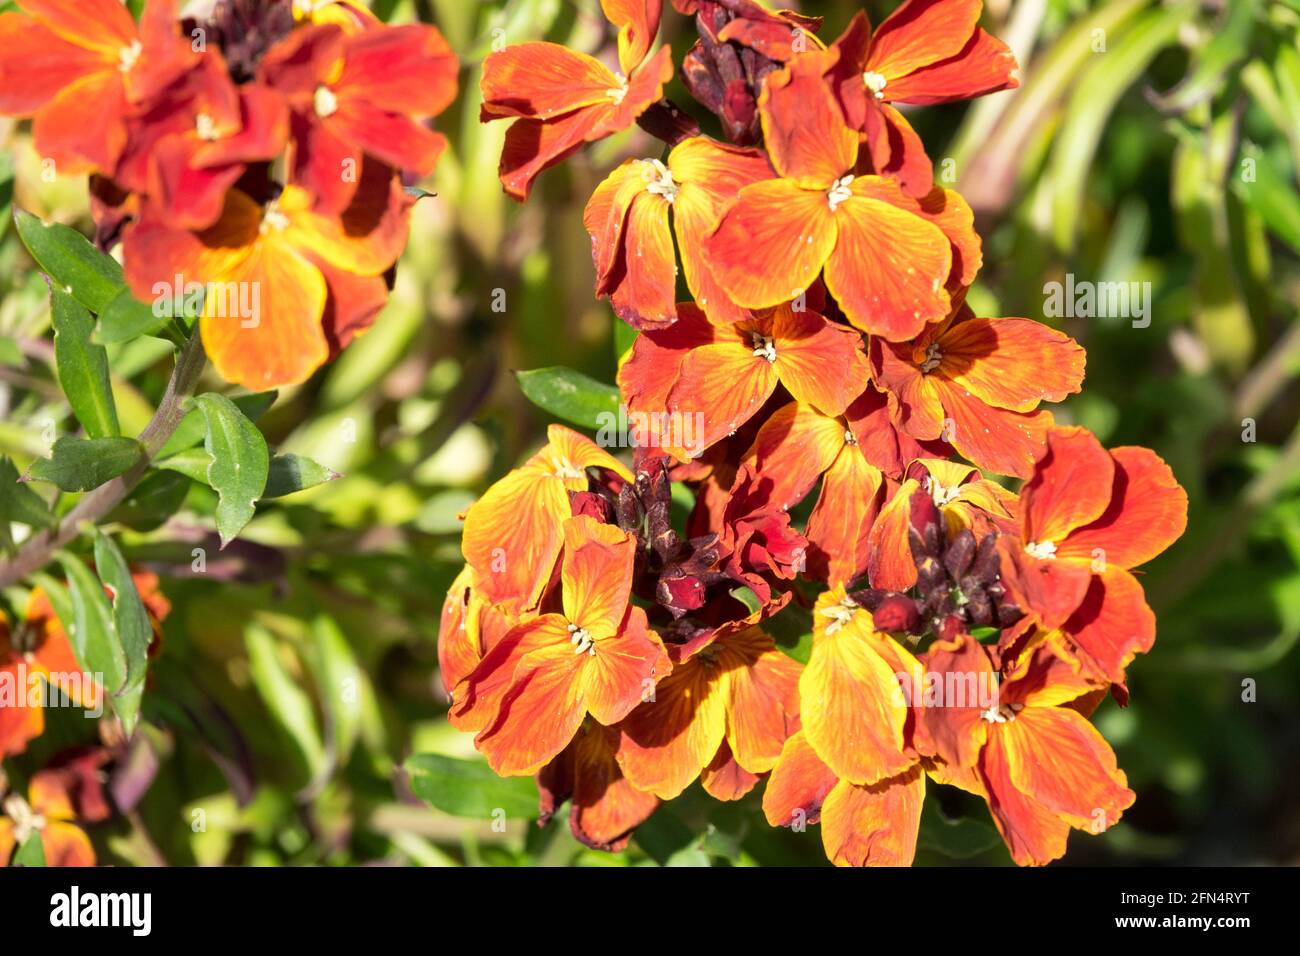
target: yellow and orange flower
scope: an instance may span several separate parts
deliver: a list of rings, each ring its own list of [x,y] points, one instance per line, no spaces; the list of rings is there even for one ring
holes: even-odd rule
[[[1058,402],[1081,388],[1086,358],[1084,350],[1066,335],[1038,322],[1016,318],[976,318],[964,302],[947,318],[926,328],[922,334],[907,342],[889,342],[873,337],[869,350],[875,382],[889,393],[890,409],[899,427],[917,440],[945,439],[973,464],[999,474],[1028,477],[1045,448],[1046,436],[1054,421],[1050,413],[1039,409],[1041,401]]]
[[[761,152],[723,144],[702,136],[694,136],[673,147],[665,163],[657,159],[629,160],[613,171],[595,191],[584,212],[584,223],[592,238],[598,297],[608,297],[620,318],[637,328],[652,329],[668,326],[677,318],[675,303],[677,264],[673,241],[675,235],[687,284],[696,303],[718,324],[740,321],[749,314],[732,303],[714,281],[704,255],[704,241],[716,227],[722,210],[742,187],[772,177],[771,169]]]
[[[895,181],[876,175],[858,175],[859,134],[849,128],[821,76],[838,55],[834,50],[804,53],[766,78],[759,104],[767,152],[779,177],[744,186],[705,245],[716,281],[736,304],[751,309],[769,308],[802,295],[824,273],[824,283],[850,322],[862,330],[897,342],[917,336],[928,322],[943,318],[951,309],[950,292],[973,279],[982,261],[970,207],[955,193],[938,189],[919,200],[905,194]]]
[[[463,729],[478,731],[474,743],[501,775],[533,775],[565,749],[588,714],[605,726],[615,725],[652,694],[655,683],[672,669],[660,637],[648,627],[645,612],[630,602],[637,539],[617,528],[583,515],[564,521],[560,603],[563,612],[543,614],[515,627],[496,644],[456,690],[453,719]]]
[[[1149,650],[1155,638],[1155,619],[1139,582],[1130,570],[1155,558],[1181,536],[1187,524],[1187,496],[1167,464],[1148,448],[1124,447],[1107,452],[1093,434],[1081,428],[1056,428],[1047,435],[1047,452],[1021,492],[1020,533],[1001,540],[1002,581],[1022,609],[1033,614],[1044,630],[1055,633],[1053,642],[1093,680],[1123,684],[1125,668],[1137,653]]]
[[[96,854],[89,838],[78,822],[100,822],[112,813],[101,784],[102,767],[109,759],[109,751],[96,747],[66,752],[31,778],[26,800],[16,793],[11,793],[0,802],[4,815],[0,817],[0,867],[8,866],[14,851],[32,837],[38,836],[41,842],[46,867],[90,867],[96,864]]]
[[[364,156],[422,176],[431,172],[447,143],[444,137],[424,126],[421,120],[441,113],[456,97],[458,61],[436,27],[415,24],[349,32],[332,23],[297,28],[268,52],[258,69],[258,81],[284,95],[291,114],[293,182],[315,196],[318,209],[336,214],[348,208],[357,190]]]
[[[536,176],[589,142],[593,142],[630,127],[644,111],[661,98],[664,86],[674,74],[670,48],[664,46],[653,57],[647,57],[658,31],[662,0],[601,0],[605,15],[619,30],[619,73],[593,57],[550,42],[530,42],[510,46],[489,55],[483,65],[481,121],[514,118],[507,133],[499,171],[505,192],[521,202],[526,199]]]
[[[699,309],[682,305],[677,322],[667,330],[643,332],[618,375],[630,411],[663,411],[686,416],[703,415],[703,433],[696,447],[664,449],[682,460],[695,457],[745,424],[781,386],[797,399],[833,416],[841,414],[860,390],[869,369],[859,333],[809,310],[797,311],[788,303],[734,323],[714,323]]]
[[[917,748],[944,761],[951,781],[983,796],[1014,860],[1021,865],[1043,865],[1063,855],[1071,827],[1096,834],[1110,828],[1135,799],[1109,745],[1080,711],[1095,705],[1097,684],[1043,646],[1006,673],[993,701],[945,700],[943,706],[918,708]],[[924,658],[928,673],[973,675],[977,686],[992,686],[994,669],[987,650],[969,635],[959,634],[934,644]]]
[[[933,166],[918,135],[894,104],[929,105],[967,99],[1018,86],[1016,59],[1006,46],[977,26],[983,0],[904,0],[873,34],[866,14],[860,11],[833,45],[840,55],[826,74],[850,127],[864,133],[875,172],[898,179],[907,193],[921,198],[933,189]]]
[[[412,200],[386,166],[367,163],[351,205],[339,217],[316,213],[312,194],[293,184],[264,206],[236,188],[227,193],[220,218],[204,231],[191,232],[152,218],[135,223],[125,233],[125,274],[136,296],[150,302],[172,290],[178,275],[185,284],[198,283],[207,293],[199,326],[207,354],[224,379],[257,391],[301,383],[373,319],[388,295],[384,274],[395,263],[406,242]]]
[[[89,171],[112,172],[128,141],[127,121],[132,113],[197,63],[201,57],[181,35],[175,0],[148,0],[139,26],[120,0],[23,0],[19,5],[25,12],[0,13],[0,115],[32,117],[35,148],[64,174]]]
[[[664,800],[673,799],[703,772],[705,789],[720,799],[737,799],[774,765],[786,740],[798,726],[798,696],[799,664],[775,647],[774,640],[761,629],[743,622],[741,626],[719,628],[700,640],[669,646],[673,672],[657,684],[653,699],[641,704],[619,724],[621,735],[616,759],[632,786]]]

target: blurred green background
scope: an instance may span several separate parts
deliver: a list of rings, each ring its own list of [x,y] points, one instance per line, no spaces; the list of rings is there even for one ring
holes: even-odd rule
[[[459,567],[459,511],[542,441],[548,418],[524,399],[512,371],[564,364],[611,383],[617,361],[611,310],[593,298],[590,246],[580,215],[595,185],[625,156],[660,156],[663,146],[636,129],[607,140],[543,175],[526,207],[504,198],[495,175],[505,124],[478,124],[478,66],[494,42],[544,38],[608,57],[615,41],[594,0],[378,0],[382,16],[437,22],[463,60],[463,96],[438,123],[453,142],[419,205],[392,301],[373,329],[307,385],[284,392],[260,421],[274,447],[311,456],[346,476],[266,509],[225,553],[209,547],[206,572],[193,571],[192,549],[209,545],[210,490],[152,478],[123,513],[127,556],[159,571],[175,608],[145,702],[149,728],[125,761],[152,786],[132,814],[91,830],[105,862],[258,864],[824,864],[818,834],[769,830],[753,794],[736,806],[705,800],[697,787],[655,815],[622,857],[582,849],[561,818],[542,830],[527,819],[532,782],[484,779],[433,809],[413,795],[401,765],[414,753],[472,758],[471,742],[446,724],[435,646],[442,596]],[[1168,459],[1192,498],[1189,533],[1142,576],[1160,625],[1155,650],[1131,667],[1132,706],[1105,705],[1097,716],[1139,798],[1122,823],[1101,838],[1073,835],[1066,863],[1298,863],[1300,855],[1300,389],[1300,191],[1300,1],[990,0],[982,24],[1013,47],[1022,65],[1022,88],[979,101],[911,112],[944,184],[960,189],[977,212],[986,266],[970,297],[979,314],[1044,318],[1044,283],[1065,280],[1150,282],[1150,327],[1104,318],[1051,319],[1089,349],[1085,391],[1056,410],[1058,420],[1088,425],[1109,445],[1146,444]],[[41,428],[70,414],[54,383],[45,286],[8,225],[10,202],[44,217],[88,227],[84,180],[44,182],[25,127],[0,121],[0,412],[0,451],[23,466],[46,448]],[[917,861],[1010,864],[980,808],[956,824],[941,813],[967,809],[932,800]],[[124,430],[143,426],[171,368],[167,343],[142,338],[112,356]],[[51,728],[10,770],[20,774],[87,736],[86,722],[55,712]],[[828,42],[863,5],[877,24],[896,4],[842,0],[790,0],[801,12],[825,16]],[[693,23],[666,9],[664,36],[679,60],[693,40]],[[157,528],[150,507],[176,493],[188,496],[180,516]],[[506,826],[493,828],[488,807],[511,808]],[[693,105],[677,80],[668,93],[679,105]]]

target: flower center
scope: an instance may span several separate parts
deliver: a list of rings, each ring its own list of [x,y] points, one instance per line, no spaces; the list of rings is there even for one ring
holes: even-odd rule
[[[846,596],[839,604],[824,609],[819,613],[831,619],[831,623],[826,626],[825,633],[829,635],[833,634],[851,621],[859,606],[850,598]]]
[[[1026,552],[1037,559],[1044,560],[1056,558],[1057,546],[1053,541],[1044,541],[1042,542],[1030,542],[1025,547]]]
[[[920,367],[921,373],[928,373],[933,371],[938,368],[942,361],[942,355],[937,342],[930,344],[927,349],[925,358]]]
[[[834,182],[827,194],[830,209],[834,212],[841,203],[851,198],[852,194],[850,187],[855,178],[853,175],[848,175]]]
[[[616,73],[615,75],[619,85],[605,91],[606,95],[611,99],[616,106],[622,104],[629,90],[629,83],[626,77],[621,73]]]
[[[129,71],[139,59],[143,49],[141,41],[135,40],[128,46],[120,48],[119,53],[119,70],[124,73]]]
[[[673,203],[680,189],[679,185],[675,183],[672,173],[664,163],[657,159],[643,161],[643,174],[647,182],[647,191],[665,198],[669,203]]]
[[[777,356],[774,340],[770,337],[756,332],[752,334],[753,356],[766,359],[770,363],[775,363]]]
[[[567,625],[571,642],[574,647],[574,654],[586,653],[594,657],[596,652],[594,641],[587,630],[571,623]]]
[[[1017,713],[1023,709],[1023,704],[1016,703],[992,706],[980,714],[981,718],[987,722],[1000,724],[1014,721]]]
[[[886,78],[879,73],[872,71],[865,71],[863,74],[863,82],[867,89],[871,92],[875,99],[879,100],[883,99],[884,91],[887,84]]]
[[[20,845],[26,842],[29,837],[45,829],[47,822],[44,816],[35,812],[25,800],[16,794],[12,794],[4,800],[3,809],[13,824],[13,833],[15,844]]]
[[[195,123],[196,127],[196,132],[199,138],[206,141],[214,141],[219,139],[219,133],[216,126],[215,120],[208,114],[204,112],[200,112],[196,117]]]
[[[274,201],[266,207],[259,229],[259,234],[265,235],[271,232],[282,232],[289,226],[289,218],[278,209]]]
[[[847,445],[857,445],[858,443],[856,436],[851,429],[846,427],[844,431],[844,440]]]
[[[929,478],[927,481],[932,498],[937,507],[942,507],[950,503],[957,498],[961,488],[955,486],[946,488],[933,478]]]
[[[563,479],[582,479],[586,477],[586,472],[582,469],[578,468],[564,456],[560,456],[555,463],[554,476]]]
[[[323,119],[328,117],[337,111],[338,107],[337,97],[327,86],[321,85],[316,88],[313,97],[313,107],[317,116]]]

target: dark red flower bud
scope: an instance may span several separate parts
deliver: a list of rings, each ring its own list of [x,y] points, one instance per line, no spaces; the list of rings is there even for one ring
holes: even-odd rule
[[[911,632],[920,620],[920,613],[915,601],[903,595],[895,594],[884,598],[873,613],[874,624],[878,630],[894,633],[902,633]]]
[[[976,555],[977,545],[974,533],[964,527],[948,544],[943,557],[944,566],[951,578],[959,580],[966,574]]]

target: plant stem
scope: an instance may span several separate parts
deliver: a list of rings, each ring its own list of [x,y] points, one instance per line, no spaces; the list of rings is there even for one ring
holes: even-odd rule
[[[121,503],[146,474],[153,458],[171,437],[185,415],[181,405],[194,391],[206,363],[206,358],[199,334],[195,333],[180,350],[172,376],[165,393],[153,417],[139,437],[145,453],[140,462],[127,472],[86,494],[55,528],[39,532],[24,543],[12,559],[0,563],[0,587],[7,587],[40,570],[50,561],[54,552],[68,544],[78,536],[84,523],[97,523]]]

